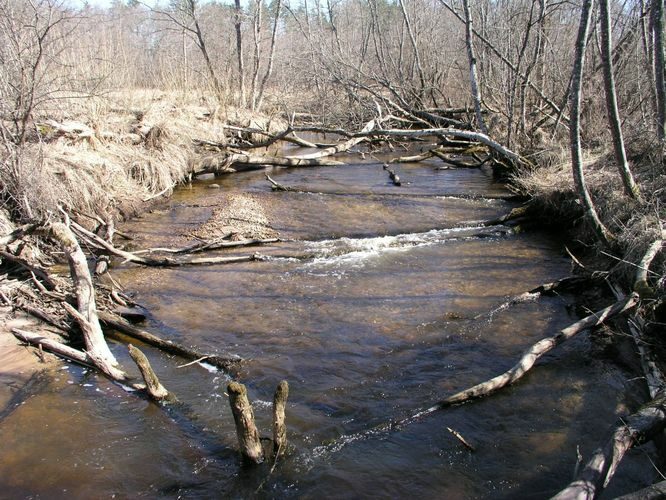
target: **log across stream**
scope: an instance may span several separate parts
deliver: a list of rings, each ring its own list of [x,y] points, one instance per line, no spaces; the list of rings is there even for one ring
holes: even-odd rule
[[[307,497],[544,498],[557,492],[572,479],[579,452],[587,457],[619,414],[629,413],[643,396],[642,382],[608,358],[586,333],[544,356],[524,379],[498,394],[476,402],[438,411],[403,426],[391,426],[453,393],[509,369],[528,345],[576,321],[570,295],[545,296],[493,311],[510,297],[570,274],[570,263],[557,241],[542,234],[513,232],[502,226],[485,227],[480,223],[503,215],[515,205],[500,198],[509,195],[486,171],[467,169],[438,170],[429,161],[397,166],[403,186],[393,186],[379,162],[311,169],[269,171],[273,180],[308,192],[272,192],[262,172],[246,172],[204,181],[178,191],[165,207],[122,228],[135,234],[137,248],[184,246],[187,236],[230,194],[248,193],[264,207],[270,224],[283,240],[260,248],[263,260],[215,266],[164,269],[127,266],[111,274],[151,312],[145,326],[161,335],[208,352],[228,350],[245,358],[238,377],[247,387],[261,436],[271,436],[271,400],[279,380],[289,380],[287,419],[290,447],[272,471],[269,464],[244,469],[235,454],[236,432],[225,391],[230,379],[210,366],[187,362],[141,346],[166,387],[198,417],[188,426],[170,412],[85,369],[64,363],[20,405],[0,420],[0,483],[3,496],[142,497]],[[648,448],[628,455],[606,493],[609,497],[642,488],[654,478]],[[111,342],[112,353],[126,366],[130,366],[124,344]],[[243,248],[225,250],[224,256],[248,253]]]

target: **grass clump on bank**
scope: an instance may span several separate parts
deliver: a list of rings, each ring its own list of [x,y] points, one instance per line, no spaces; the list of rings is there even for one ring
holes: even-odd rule
[[[192,139],[226,144],[230,134],[227,125],[268,127],[272,120],[244,111],[229,109],[223,112],[213,99],[180,92],[166,92],[151,90],[141,90],[110,94],[103,98],[88,99],[81,103],[74,103],[65,111],[35,119],[35,129],[23,146],[6,144],[0,175],[3,201],[13,220],[42,219],[62,208],[68,211],[78,211],[90,214],[126,218],[140,212],[147,202],[161,195],[169,195],[175,186],[187,181],[199,154]]]
[[[531,213],[544,224],[570,231],[571,241],[577,243],[580,254],[589,259],[597,269],[606,269],[630,289],[637,269],[637,264],[653,242],[663,238],[662,222],[666,217],[665,195],[666,181],[658,154],[659,146],[652,142],[642,139],[629,142],[628,154],[634,176],[641,190],[641,200],[635,200],[626,195],[611,151],[598,150],[588,153],[584,159],[585,180],[600,218],[614,237],[612,248],[606,248],[597,240],[578,197],[571,172],[571,164],[568,150],[563,149],[557,154],[550,155],[551,162],[533,170],[516,173],[512,180],[518,190],[529,196]],[[660,253],[650,266],[651,277],[656,284],[658,294],[663,297],[665,290],[666,260]]]

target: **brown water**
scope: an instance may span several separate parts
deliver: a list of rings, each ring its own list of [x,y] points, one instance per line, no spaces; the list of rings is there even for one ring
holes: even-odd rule
[[[225,390],[229,377],[200,364],[179,368],[186,361],[144,348],[165,385],[178,396],[180,403],[162,408],[80,367],[66,364],[34,385],[24,404],[0,414],[0,498],[194,498],[245,497],[350,498],[368,497],[481,498],[546,498],[568,483],[574,471],[577,445],[585,457],[604,436],[605,429],[642,396],[642,382],[604,358],[585,334],[544,357],[524,380],[492,397],[435,413],[399,429],[386,430],[386,424],[406,418],[447,395],[508,369],[527,346],[573,321],[570,296],[545,297],[488,314],[508,298],[571,272],[558,242],[538,233],[516,234],[500,228],[480,228],[478,222],[506,213],[512,205],[499,199],[473,200],[451,196],[508,194],[487,172],[476,170],[437,171],[426,163],[396,167],[405,185],[396,189],[378,164],[312,169],[275,170],[270,173],[279,182],[318,193],[272,193],[259,171],[206,181],[179,191],[165,207],[125,227],[138,235],[138,247],[183,244],[186,233],[208,218],[213,208],[231,193],[250,192],[265,205],[273,225],[288,242],[234,253],[262,252],[269,260],[220,266],[162,269],[123,268],[113,274],[152,313],[146,325],[164,336],[210,351],[234,352],[246,359],[238,378],[247,385],[261,433],[269,436],[272,393],[281,378],[290,381],[287,415],[291,453],[275,466],[242,467],[237,455],[235,433]],[[656,475],[645,453],[631,452],[607,491],[607,497],[643,487]],[[112,348],[125,367],[132,367],[123,345],[114,342]],[[477,448],[472,454],[446,428],[455,429]],[[221,185],[220,191],[206,188],[212,181]],[[288,255],[307,255],[305,260],[290,259]]]

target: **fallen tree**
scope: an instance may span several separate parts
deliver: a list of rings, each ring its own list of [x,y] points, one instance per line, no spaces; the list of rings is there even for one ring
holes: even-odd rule
[[[152,346],[158,348],[167,353],[176,355],[186,359],[203,361],[223,370],[229,371],[235,368],[243,360],[239,356],[233,355],[222,355],[202,352],[194,348],[184,346],[170,340],[166,340],[161,338],[156,335],[135,326],[121,317],[110,312],[100,311],[100,318],[103,324],[108,327],[106,331],[107,335],[117,337],[113,330]]]
[[[599,325],[616,315],[624,312],[636,306],[638,299],[636,295],[632,295],[615,303],[599,311],[589,315],[575,323],[559,331],[556,335],[542,339],[529,348],[521,357],[519,361],[510,369],[504,373],[470,388],[454,394],[437,403],[437,404],[428,411],[433,411],[464,402],[471,399],[487,396],[508,385],[512,384],[524,376],[534,365],[539,358],[551,350],[582,331]]]
[[[666,390],[661,390],[654,399],[642,407],[635,413],[625,418],[620,418],[606,443],[596,450],[573,482],[552,498],[558,500],[584,500],[596,498],[602,489],[606,487],[613,476],[620,462],[628,450],[634,446],[649,441],[663,431],[666,427]]]

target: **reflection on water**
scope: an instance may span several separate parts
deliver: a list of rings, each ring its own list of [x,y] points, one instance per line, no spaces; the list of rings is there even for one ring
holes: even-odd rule
[[[85,370],[64,363],[50,375],[48,384],[0,421],[0,497],[122,497],[316,497],[543,498],[570,481],[578,447],[587,455],[627,403],[624,390],[637,392],[641,381],[630,381],[622,369],[601,360],[589,362],[590,343],[584,335],[545,357],[525,380],[488,399],[438,412],[396,429],[392,426],[452,392],[506,370],[529,344],[575,320],[568,312],[569,297],[543,297],[487,314],[510,297],[569,273],[568,262],[548,238],[479,225],[504,213],[512,206],[501,199],[475,200],[446,196],[476,193],[497,196],[505,193],[483,171],[436,171],[431,164],[398,166],[405,188],[391,187],[380,164],[366,164],[355,167],[281,170],[270,174],[281,182],[313,193],[271,193],[261,173],[245,173],[214,180],[224,189],[207,189],[205,183],[179,191],[164,209],[127,226],[138,234],[136,247],[174,245],[187,241],[186,233],[207,218],[216,204],[231,192],[250,191],[263,204],[272,223],[287,241],[258,249],[268,260],[198,268],[117,270],[115,275],[152,313],[147,326],[168,337],[209,350],[229,350],[246,358],[239,378],[247,384],[262,434],[269,435],[272,393],[280,379],[287,379],[291,387],[287,414],[292,452],[271,472],[269,463],[253,469],[241,468],[235,450],[236,438],[225,390],[229,378],[199,365],[180,367],[185,361],[144,347],[165,386],[178,395],[179,403],[163,409]],[[632,490],[649,482],[653,474],[644,457],[636,454],[620,470],[608,494]],[[456,429],[477,448],[471,454],[446,428]],[[122,344],[112,344],[114,352],[125,366],[132,367]]]

